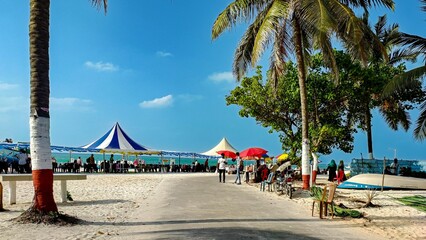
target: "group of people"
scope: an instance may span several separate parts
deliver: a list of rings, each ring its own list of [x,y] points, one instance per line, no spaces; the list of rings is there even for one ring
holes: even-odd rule
[[[244,163],[239,154],[239,152],[236,152],[236,159],[232,159],[236,161],[235,167],[236,165],[236,177],[234,181],[235,184],[240,185],[242,180],[241,174],[245,171],[245,182],[249,182],[249,175],[252,171],[253,172],[255,173],[254,178],[255,178],[255,182],[261,182],[267,179],[270,172],[270,168],[267,167],[266,164],[260,164],[259,160],[254,171],[254,165],[250,165],[244,166]],[[227,162],[224,154],[221,154],[221,157],[218,159],[217,166],[218,171],[219,175],[219,182],[221,182],[225,183],[226,177],[226,172]]]
[[[328,171],[328,181],[336,181],[342,182],[346,180],[346,176],[344,172],[344,164],[343,160],[339,161],[339,165],[336,165],[335,160],[331,160],[327,167],[326,171]],[[386,174],[393,175],[400,175],[399,170],[399,165],[398,160],[396,157],[393,161],[393,163],[385,167],[384,173]],[[336,174],[337,171],[337,176]]]
[[[9,153],[8,155],[4,155],[4,153],[0,158],[0,173],[4,172],[5,173],[7,174],[9,170],[10,169],[12,173],[15,171],[19,173],[30,173],[32,172],[31,159],[29,155],[27,153],[26,149],[20,149],[18,153],[16,154]]]
[[[327,167],[326,171],[328,171],[328,181],[333,182],[337,180],[338,182],[342,182],[347,180],[344,170],[345,167],[342,159],[337,166],[335,160],[331,160]],[[337,176],[336,174],[337,171]]]
[[[222,153],[220,158],[218,159],[217,166],[218,171],[219,175],[219,182],[221,182],[225,183],[226,174],[226,170],[227,162],[225,158],[225,154]],[[241,173],[243,170],[244,166],[243,161],[239,155],[239,152],[236,152],[236,156],[237,156],[235,160],[236,160],[236,178],[234,182],[236,184],[241,185]]]

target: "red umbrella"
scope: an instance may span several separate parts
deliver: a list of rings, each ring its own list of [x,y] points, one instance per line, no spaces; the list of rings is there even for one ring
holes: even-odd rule
[[[240,157],[243,158],[261,158],[264,153],[265,155],[268,151],[264,149],[255,147],[251,148],[249,148],[244,150],[241,152],[240,153]]]
[[[230,158],[236,159],[234,158],[238,157],[235,155],[237,154],[233,152],[228,150],[220,150],[222,151],[217,151],[218,154],[222,154],[223,153],[225,157]]]

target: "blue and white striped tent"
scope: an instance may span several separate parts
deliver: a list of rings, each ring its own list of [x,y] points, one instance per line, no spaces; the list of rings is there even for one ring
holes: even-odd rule
[[[93,142],[82,147],[82,148],[90,150],[96,150],[106,152],[119,152],[128,153],[151,154],[155,154],[156,151],[152,151],[148,149],[148,148],[144,146],[139,144],[133,140],[125,133],[117,122],[110,131],[109,131],[103,136],[97,140]]]

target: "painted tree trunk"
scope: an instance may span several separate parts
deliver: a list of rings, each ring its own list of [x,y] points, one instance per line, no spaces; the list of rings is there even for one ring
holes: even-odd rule
[[[313,162],[312,177],[312,184],[316,184],[317,171],[318,167],[318,155],[316,153],[312,152],[311,153],[311,154],[313,158]]]
[[[30,75],[31,73],[30,83],[30,144],[32,171],[34,190],[35,194],[32,207],[41,212],[46,213],[54,211],[58,211],[53,195],[53,176],[50,143],[50,125],[49,102],[50,93],[49,70],[49,48],[50,0],[30,0],[30,21],[29,26],[30,48]]]
[[[294,25],[294,32],[295,48],[298,67],[298,75],[300,95],[301,107],[302,129],[302,173],[303,189],[310,189],[310,179],[309,156],[310,147],[309,144],[308,125],[307,102],[306,77],[306,73],[303,52],[302,35],[299,22],[298,23],[297,19],[293,21]]]

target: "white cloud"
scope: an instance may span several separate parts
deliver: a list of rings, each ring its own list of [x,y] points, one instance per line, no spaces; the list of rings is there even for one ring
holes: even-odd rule
[[[219,73],[214,73],[209,76],[208,75],[208,79],[216,83],[224,82],[228,82],[231,83],[235,81],[232,73],[230,72],[223,72]]]
[[[91,109],[92,102],[91,100],[74,98],[57,98],[52,97],[50,100],[51,109],[57,110],[70,111],[70,110],[75,111],[86,111]]]
[[[162,57],[169,57],[173,56],[173,54],[169,52],[161,51],[157,51],[156,54],[157,56]]]
[[[119,70],[119,66],[117,66],[111,63],[107,62],[105,63],[101,61],[95,63],[91,61],[86,61],[85,64],[86,67],[90,69],[93,69],[100,72],[114,72]]]
[[[15,84],[3,83],[5,82],[0,82],[0,91],[6,90],[10,90],[18,87],[20,85]]]
[[[160,98],[154,98],[156,99],[141,102],[139,105],[142,108],[160,108],[164,107],[171,106],[174,100],[172,95],[168,95]]]

